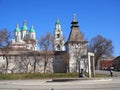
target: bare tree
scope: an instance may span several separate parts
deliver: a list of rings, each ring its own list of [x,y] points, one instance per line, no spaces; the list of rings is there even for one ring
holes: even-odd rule
[[[30,63],[30,60],[27,58],[29,57],[28,52],[26,53],[22,53],[21,56],[21,61],[20,59],[21,63],[20,62],[21,66],[21,67],[24,71],[26,74],[28,71],[28,67]]]
[[[44,64],[44,74],[46,71],[46,69],[49,58],[50,59],[53,49],[53,35],[52,37],[51,33],[47,32],[45,36],[41,37],[39,41],[39,44],[41,48],[41,50],[43,50]]]
[[[0,30],[0,48],[4,48],[8,47],[8,46],[10,43],[11,34],[8,30],[4,29]]]
[[[36,71],[38,61],[39,63],[38,52],[36,51],[31,51],[31,55],[33,58],[33,71],[35,74]]]
[[[37,57],[38,53],[37,55],[38,52],[34,49],[37,49],[35,47],[37,42],[36,41],[35,39],[30,39],[25,41],[29,44],[32,44],[32,48],[34,48],[30,51],[32,58],[33,56],[34,61],[33,62],[33,71],[35,74],[36,70],[37,59],[38,61]]]
[[[91,51],[95,53],[95,68],[97,68],[98,64],[98,62],[100,59],[101,58],[104,56],[104,57],[109,56],[111,56],[113,52],[113,48],[112,41],[101,36],[102,35],[97,35],[97,36],[92,38],[88,47],[89,49],[89,51]]]
[[[11,34],[8,30],[4,29],[2,30],[0,30],[0,49],[3,55],[5,56],[6,60],[6,66],[5,69],[7,73],[9,62],[9,52],[11,48],[9,46],[10,42]]]

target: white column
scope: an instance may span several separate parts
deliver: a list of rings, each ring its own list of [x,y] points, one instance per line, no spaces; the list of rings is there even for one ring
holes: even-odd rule
[[[88,70],[89,78],[91,78],[91,64],[93,68],[92,67],[93,75],[94,76],[95,76],[95,72],[94,59],[94,53],[90,52],[88,52]],[[90,59],[91,55],[93,57],[92,62],[94,63],[91,63],[91,57]]]
[[[88,52],[88,70],[89,78],[91,78],[91,68],[90,57],[90,56]]]

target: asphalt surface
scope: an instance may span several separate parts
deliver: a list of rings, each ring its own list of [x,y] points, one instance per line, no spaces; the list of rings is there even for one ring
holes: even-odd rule
[[[96,70],[97,73],[107,74],[110,75],[110,71],[108,70]],[[112,71],[113,73],[113,77],[119,77],[120,79],[120,71]]]
[[[120,90],[120,78],[102,78],[100,79],[84,80],[66,81],[68,82],[51,82],[53,81],[49,79],[41,80],[10,80],[0,81],[0,90]]]
[[[88,78],[82,79],[76,78],[78,79],[71,78],[73,79],[57,79],[58,81],[53,82],[53,80],[51,79],[35,80],[1,80],[0,83],[0,90],[120,90],[120,72],[114,72],[114,77],[110,78],[112,77],[106,78],[96,78],[88,79]],[[96,72],[109,74],[109,72],[103,71],[96,71]]]

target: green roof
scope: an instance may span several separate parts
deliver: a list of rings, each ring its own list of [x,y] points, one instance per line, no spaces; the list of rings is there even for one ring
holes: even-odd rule
[[[30,30],[30,32],[34,32],[33,33],[35,32],[34,26],[33,28],[33,24]]]
[[[26,20],[24,20],[23,25],[24,26],[20,29],[24,31],[28,30],[27,26],[26,25]]]
[[[17,23],[15,30],[13,31],[18,32],[20,32],[20,30],[18,26],[18,25]]]
[[[20,29],[24,31],[28,30],[27,26],[26,25],[22,25],[24,26]]]
[[[59,18],[58,20],[57,18],[56,24],[60,24]]]

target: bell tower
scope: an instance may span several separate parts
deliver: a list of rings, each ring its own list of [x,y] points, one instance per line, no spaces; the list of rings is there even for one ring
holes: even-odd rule
[[[60,23],[59,19],[58,18],[55,25],[54,36],[54,51],[65,51],[65,45],[64,47],[65,42],[64,41],[63,34]]]
[[[85,41],[83,35],[80,31],[78,24],[78,22],[76,18],[76,14],[75,13],[72,21],[71,24],[71,29],[67,43],[66,42],[67,47],[67,51],[69,54],[69,71],[72,72],[78,72],[79,69],[80,71],[79,67],[82,69],[84,69],[84,61],[80,58],[83,56],[87,54],[87,41]]]

